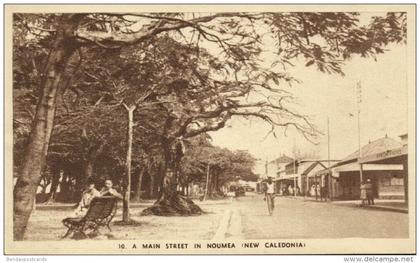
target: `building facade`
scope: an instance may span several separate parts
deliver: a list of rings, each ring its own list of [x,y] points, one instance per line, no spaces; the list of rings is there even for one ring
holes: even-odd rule
[[[328,178],[329,189],[329,194],[333,199],[350,200],[360,199],[360,189],[361,183],[370,179],[374,187],[374,194],[375,198],[384,199],[407,199],[407,185],[408,181],[407,164],[407,145],[405,141],[407,135],[403,135],[400,141],[395,140],[386,136],[364,145],[361,150],[361,154],[357,151],[351,154],[338,163],[332,166],[328,169],[318,172],[316,176],[322,178]]]

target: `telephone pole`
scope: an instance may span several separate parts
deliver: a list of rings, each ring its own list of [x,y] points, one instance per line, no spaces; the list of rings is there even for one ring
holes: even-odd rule
[[[359,81],[358,80],[356,89],[357,97],[357,112],[358,130],[358,138],[359,156],[359,161],[362,156],[361,143],[361,134],[360,115],[361,112],[360,105],[362,101],[362,91],[361,82]],[[359,169],[360,175],[360,184],[364,183],[363,182],[363,164],[360,163]]]
[[[328,164],[328,185],[328,196],[331,202],[332,196],[332,177],[331,166],[330,159],[331,161],[330,154],[330,130],[329,115],[327,118],[327,141],[328,147],[327,145],[328,150],[327,152]]]
[[[298,196],[297,195],[296,191],[297,187],[296,188],[297,184],[297,181],[296,183],[297,178],[296,165],[296,153],[294,153],[294,175],[293,180],[294,184],[294,188],[293,193],[294,191],[294,197]],[[296,151],[296,139],[294,139],[294,147]]]

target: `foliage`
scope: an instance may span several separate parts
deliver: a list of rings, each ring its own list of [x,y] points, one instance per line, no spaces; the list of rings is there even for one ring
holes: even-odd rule
[[[240,179],[248,181],[256,181],[258,177],[253,171],[256,159],[247,152],[245,151],[234,151],[216,146],[211,145],[209,141],[205,139],[202,135],[198,140],[194,139],[191,144],[188,145],[182,163],[181,181],[185,183],[206,183],[207,167],[212,174],[218,176],[219,183],[219,187],[229,182],[232,182]]]
[[[197,14],[177,13],[73,14],[80,20],[74,34],[77,47],[65,69],[57,101],[55,124],[48,153],[48,162],[79,166],[89,160],[96,164],[98,174],[105,165],[109,174],[121,174],[125,156],[126,120],[121,102],[136,106],[133,162],[140,167],[163,162],[162,141],[189,143],[190,139],[222,128],[233,116],[263,119],[273,127],[269,132],[276,136],[276,127],[295,128],[311,141],[318,133],[306,115],[293,109],[293,96],[288,87],[297,81],[287,70],[296,63],[304,63],[323,72],[344,74],[341,69],[344,62],[355,55],[370,57],[384,52],[387,44],[406,42],[406,13],[388,13],[382,17],[373,17],[370,23],[361,26],[358,13],[235,13]],[[26,147],[39,95],[43,69],[61,21],[63,14],[14,14],[14,61],[13,65],[14,83],[14,153],[17,166]],[[208,160],[221,175],[221,180],[229,180],[238,175],[252,178],[252,158],[246,152],[234,152],[205,144],[188,149],[184,162],[184,174],[202,181],[204,160]],[[272,59],[270,65],[263,59],[268,56]]]

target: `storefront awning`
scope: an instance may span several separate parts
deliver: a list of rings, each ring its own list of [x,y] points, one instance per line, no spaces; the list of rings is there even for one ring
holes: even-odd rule
[[[293,180],[293,179],[298,177],[300,175],[298,174],[283,174],[285,175],[281,175],[277,180]]]
[[[317,172],[313,174],[308,176],[309,177],[314,177],[325,176],[331,173],[331,170],[329,169],[325,169],[323,170],[317,171]]]
[[[363,164],[363,171],[398,171],[403,170],[403,165],[397,164]],[[350,163],[345,165],[339,166],[332,169],[333,173],[334,174],[338,172],[346,172],[359,171],[360,169],[360,165],[361,164],[353,162],[355,163]]]

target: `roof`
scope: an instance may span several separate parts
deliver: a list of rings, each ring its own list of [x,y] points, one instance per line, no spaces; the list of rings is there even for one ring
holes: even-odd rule
[[[319,164],[324,168],[326,168],[322,163],[318,161],[319,162],[315,162],[310,165],[306,170],[302,172],[302,175],[306,175],[312,170]]]
[[[361,153],[362,158],[364,156],[381,153],[384,152],[394,149],[402,147],[403,145],[402,143],[396,140],[386,137],[384,137],[371,142],[370,143],[363,146],[361,150],[362,154]],[[338,163],[338,165],[349,162],[359,158],[359,150],[357,150],[343,159],[343,160]]]
[[[319,159],[302,159],[300,160],[296,159],[295,162],[296,165],[299,165],[303,163],[310,162],[317,162],[321,163],[325,168],[326,166],[325,162],[326,163],[330,162],[334,164],[338,162],[340,162],[340,160],[335,160]],[[293,165],[293,160],[286,165],[288,166]]]
[[[368,155],[361,158],[359,158],[359,162],[362,163],[403,163],[403,157],[407,158],[408,152],[408,147],[409,146],[405,145],[403,147],[397,148],[383,152],[375,154]]]

